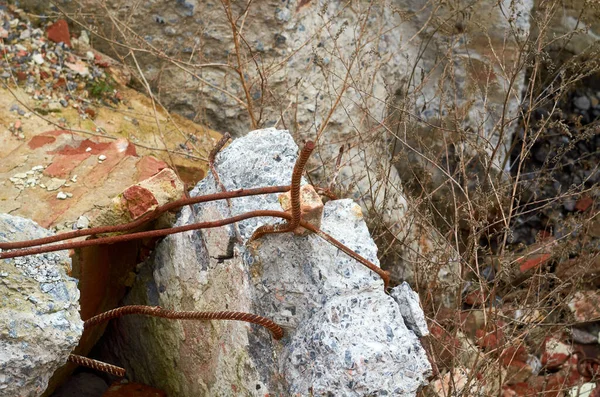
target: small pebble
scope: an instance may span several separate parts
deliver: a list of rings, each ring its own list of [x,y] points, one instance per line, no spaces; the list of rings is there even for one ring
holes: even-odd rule
[[[590,109],[591,107],[591,102],[589,98],[585,96],[580,96],[573,99],[574,106],[581,110],[586,111]]]
[[[103,161],[106,160],[107,157],[104,155],[99,155],[98,158],[99,161]]]
[[[60,104],[57,102],[56,102],[53,101],[48,103],[48,110],[53,111],[59,111],[61,108],[61,104]]]
[[[80,216],[77,220],[76,225],[75,225],[77,229],[84,229],[89,227],[89,220],[88,218],[84,216]]]
[[[91,147],[87,147],[85,151],[87,152],[91,152],[92,150],[92,148]]]
[[[32,56],[33,61],[39,65],[43,64],[44,63],[44,59],[42,55],[38,53],[37,53]]]
[[[89,45],[90,43],[89,36],[87,32],[88,31],[82,30],[80,34],[79,40],[83,43]]]
[[[56,197],[57,199],[64,200],[68,198],[67,194],[66,194],[61,191],[60,193],[59,191]]]
[[[66,180],[57,178],[51,178],[46,184],[46,188],[48,191],[52,191],[57,190],[65,184]]]
[[[573,212],[575,209],[576,204],[576,200],[572,199],[568,199],[563,202],[563,206],[566,211]]]
[[[31,37],[31,31],[29,29],[25,29],[27,30],[22,31],[20,35],[19,39],[23,40],[27,39]]]

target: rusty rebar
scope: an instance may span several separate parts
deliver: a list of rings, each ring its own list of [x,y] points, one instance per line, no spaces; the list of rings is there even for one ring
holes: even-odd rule
[[[292,231],[298,227],[301,220],[301,207],[300,188],[302,175],[306,164],[311,154],[315,147],[315,143],[312,141],[308,141],[304,146],[295,164],[292,175],[291,188],[290,193],[291,197],[292,217],[291,221],[289,221],[287,227],[288,231]]]
[[[16,249],[37,246],[84,236],[124,232],[134,229],[156,218],[165,212],[188,205],[230,198],[276,193],[281,193],[289,191],[291,186],[274,186],[272,187],[265,187],[245,189],[240,189],[232,191],[222,192],[177,200],[158,207],[153,211],[134,221],[125,224],[84,229],[68,232],[47,237],[30,240],[13,242],[0,242],[0,250]],[[4,258],[0,253],[0,259]]]
[[[124,377],[126,372],[125,369],[120,367],[89,358],[73,354],[69,354],[67,361],[77,364],[77,365],[86,367],[104,372],[120,377]]]
[[[300,194],[300,182],[304,168],[309,157],[315,146],[313,142],[309,140],[304,147],[294,167],[291,186],[279,186],[248,189],[241,189],[229,192],[223,192],[190,198],[182,199],[158,207],[152,212],[135,221],[121,225],[85,229],[44,238],[20,242],[0,243],[0,249],[13,249],[10,251],[0,252],[0,259],[5,259],[48,252],[121,242],[139,239],[161,237],[172,234],[193,230],[218,227],[255,217],[277,217],[287,220],[284,225],[265,225],[258,228],[253,234],[249,241],[256,239],[267,233],[276,233],[293,230],[299,225],[311,231],[330,243],[380,276],[384,282],[384,290],[389,286],[390,274],[358,254],[331,236],[309,223],[301,219]],[[236,197],[283,192],[291,190],[292,214],[281,211],[257,210],[220,220],[196,223],[189,225],[101,238],[30,248],[26,248],[82,236],[126,231],[135,228],[169,210],[192,204]]]
[[[257,210],[220,220],[197,223],[188,225],[170,228],[127,234],[82,241],[78,241],[58,244],[0,252],[0,259],[5,259],[48,252],[70,249],[128,241],[139,239],[161,237],[172,234],[193,230],[218,227],[254,217],[277,217],[288,220],[291,220],[292,215],[283,211],[261,210]],[[300,225],[316,234],[368,268],[378,274],[384,280],[384,288],[388,288],[390,276],[388,272],[383,270],[358,254],[328,234],[306,221],[301,220]]]
[[[274,339],[278,340],[282,338],[284,333],[280,326],[268,318],[249,313],[230,311],[209,312],[191,311],[179,311],[169,310],[156,306],[134,305],[130,305],[121,307],[102,313],[91,318],[84,322],[84,328],[89,328],[96,325],[124,315],[139,314],[170,319],[187,320],[230,320],[241,321],[256,324],[266,328],[272,333]]]
[[[299,226],[301,219],[301,208],[300,187],[302,175],[306,164],[311,154],[315,147],[315,143],[309,140],[304,146],[295,164],[292,175],[291,187],[290,192],[292,216],[291,220],[283,224],[269,225],[263,225],[256,229],[248,241],[251,242],[267,234],[289,232],[294,230]]]
[[[49,245],[38,247],[32,247],[8,251],[0,252],[0,259],[5,259],[23,256],[91,246],[111,244],[139,239],[161,237],[172,234],[201,229],[218,227],[255,217],[279,217],[287,220],[291,219],[291,214],[282,211],[264,210],[258,210],[219,220],[196,223],[188,225],[162,229],[133,233],[116,236],[106,237],[88,240]]]

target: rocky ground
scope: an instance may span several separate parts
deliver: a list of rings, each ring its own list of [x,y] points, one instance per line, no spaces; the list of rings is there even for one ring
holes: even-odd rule
[[[536,242],[540,232],[550,234],[559,239],[571,232],[566,227],[566,219],[578,213],[587,211],[598,199],[597,186],[600,182],[600,89],[582,87],[569,93],[569,95],[558,103],[558,109],[552,110],[553,104],[535,109],[529,122],[533,127],[529,134],[539,129],[540,135],[535,137],[535,141],[520,170],[517,169],[524,137],[524,128],[519,128],[512,157],[512,174],[515,178],[518,172],[521,180],[521,210],[523,215],[519,217],[513,230],[512,241],[530,245]],[[531,137],[525,137],[526,143],[532,141]]]

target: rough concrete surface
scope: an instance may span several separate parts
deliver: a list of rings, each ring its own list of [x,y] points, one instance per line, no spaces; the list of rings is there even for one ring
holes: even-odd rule
[[[79,293],[76,280],[66,275],[71,263],[66,251],[61,251],[18,258],[0,260],[0,396],[37,396],[41,395],[54,371],[65,363],[68,356],[77,345],[83,330],[83,324],[79,315]],[[30,220],[5,214],[0,214],[0,241],[18,241],[49,236],[51,233]]]
[[[413,332],[419,337],[426,336],[429,334],[425,317],[420,305],[419,295],[411,289],[409,283],[403,282],[402,284],[392,289],[390,296],[397,302],[406,325]]]

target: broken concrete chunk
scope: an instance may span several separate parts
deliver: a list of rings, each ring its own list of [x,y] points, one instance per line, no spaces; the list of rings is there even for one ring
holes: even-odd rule
[[[430,366],[416,334],[407,327],[398,303],[384,292],[382,280],[373,272],[316,235],[299,236],[289,233],[267,235],[249,245],[244,244],[258,226],[280,221],[265,217],[245,220],[237,224],[244,245],[238,243],[233,225],[167,236],[157,247],[152,257],[142,267],[124,304],[150,304],[177,310],[231,310],[246,311],[270,317],[284,328],[286,337],[277,343],[263,328],[232,322],[161,322],[139,316],[124,317],[117,322],[119,330],[107,338],[109,349],[124,359],[126,367],[141,380],[160,380],[153,383],[170,395],[188,396],[207,395],[231,395],[255,395],[259,384],[261,395],[305,395],[331,392],[336,395],[395,395],[414,396],[430,372]],[[219,153],[215,165],[221,181],[227,190],[289,184],[298,149],[288,132],[271,128],[254,131],[234,141]],[[377,247],[370,236],[359,205],[348,199],[328,202],[323,209],[321,229],[377,265]],[[230,217],[258,209],[282,211],[276,193],[231,199],[231,206],[224,200],[195,205],[193,213],[188,206],[181,209],[176,226]],[[214,193],[221,190],[210,174],[191,191],[192,196]],[[151,360],[156,364],[151,366],[143,364]],[[120,346],[119,352],[109,346]]]
[[[90,222],[88,218],[84,216],[80,216],[77,220],[76,225],[75,225],[77,229],[84,229],[89,227],[89,224]]]
[[[0,284],[0,380],[0,394],[4,396],[38,396],[42,394],[55,370],[64,364],[71,351],[78,345],[83,329],[83,324],[79,315],[79,293],[76,280],[66,275],[71,265],[71,261],[66,251],[57,252],[0,260],[0,274],[2,278]],[[0,242],[19,241],[49,236],[53,234],[27,219],[4,214],[0,214]]]

